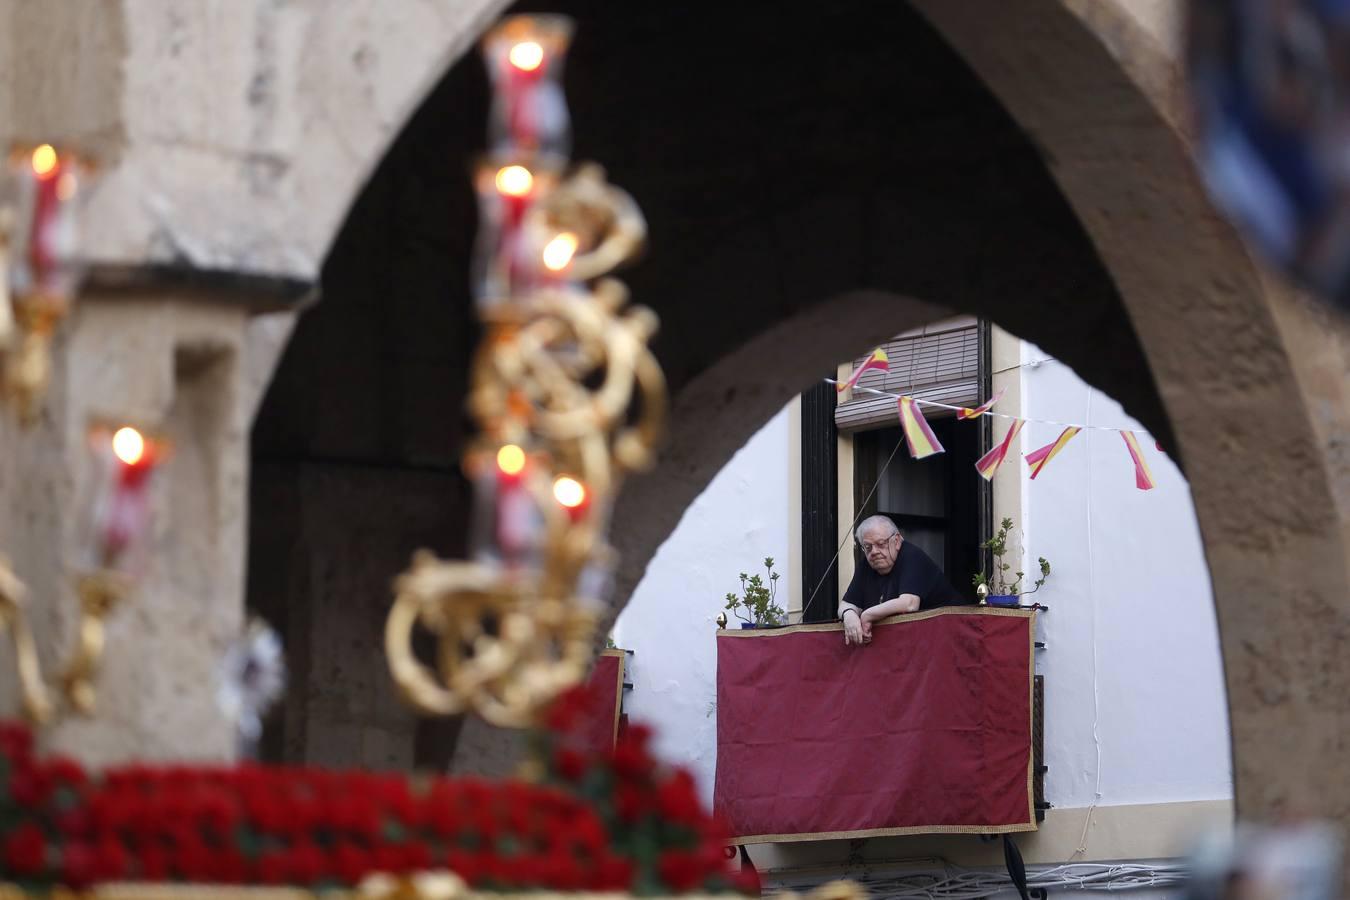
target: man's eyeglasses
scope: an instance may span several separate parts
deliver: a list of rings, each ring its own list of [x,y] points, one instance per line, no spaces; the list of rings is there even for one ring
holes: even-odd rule
[[[875,549],[883,549],[894,537],[898,536],[898,532],[893,534],[882,541],[874,544],[865,541],[858,543],[864,555],[869,555]]]

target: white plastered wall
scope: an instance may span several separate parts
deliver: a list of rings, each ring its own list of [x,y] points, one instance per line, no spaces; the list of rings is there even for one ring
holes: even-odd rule
[[[1158,485],[1154,491],[1138,492],[1124,443],[1115,432],[1080,433],[1034,483],[1019,456],[1055,438],[1056,426],[1027,425],[1018,451],[995,480],[995,517],[1011,516],[1026,533],[1027,563],[1045,555],[1055,571],[1038,598],[1051,607],[1040,620],[1038,669],[1045,677],[1046,796],[1054,806],[1040,834],[1020,839],[1029,862],[1174,855],[1201,828],[1221,825],[1231,817],[1232,783],[1223,682],[1211,592],[1188,486],[1175,467],[1142,431],[1138,433]],[[791,406],[763,428],[707,487],[657,554],[614,631],[619,645],[635,651],[627,709],[634,719],[654,724],[662,756],[692,768],[706,800],[711,801],[715,759],[715,618],[739,571],[749,571],[767,555],[779,559],[789,609],[800,603],[789,578],[790,542],[799,540],[798,437]],[[1046,419],[1138,428],[1115,403],[1036,348],[997,331],[993,351],[995,388],[1008,387],[999,410]],[[872,840],[864,854],[893,857],[935,852],[976,865],[989,853],[975,841]],[[756,856],[767,865],[829,864],[845,843],[757,848]],[[851,518],[851,500],[841,504],[840,535]],[[1005,419],[994,427],[996,440],[1004,434]]]

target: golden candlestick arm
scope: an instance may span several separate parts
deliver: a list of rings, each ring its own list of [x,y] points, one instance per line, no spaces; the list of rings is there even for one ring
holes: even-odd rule
[[[610,505],[624,474],[650,465],[664,429],[667,402],[663,372],[646,345],[658,327],[655,315],[641,307],[625,309],[627,289],[610,278],[588,287],[556,285],[496,302],[485,316],[490,326],[472,367],[469,406],[485,438],[467,457],[468,466],[482,465],[506,441],[529,448],[530,469],[523,483],[543,519],[540,566],[513,568],[490,563],[442,561],[424,551],[396,582],[395,601],[386,626],[386,648],[392,675],[404,698],[424,714],[445,715],[473,711],[498,726],[530,726],[541,707],[583,678],[591,662],[602,597],[587,582],[589,573],[605,570],[614,556],[605,539]],[[599,167],[589,165],[556,185],[533,213],[532,227],[575,236],[578,252],[571,260],[572,274],[597,278],[639,251],[645,237],[645,223],[631,197],[606,183]],[[555,480],[565,475],[585,486],[585,506],[569,514],[548,494]],[[418,660],[412,649],[412,633],[419,626],[437,638],[435,667]]]
[[[66,706],[82,715],[92,715],[95,705],[94,681],[104,648],[104,622],[117,603],[126,596],[130,588],[129,582],[117,573],[108,571],[81,577],[77,589],[82,603],[75,648],[57,683]],[[4,557],[0,557],[0,628],[9,632],[15,655],[23,713],[28,720],[38,726],[52,722],[57,709],[50,697],[37,650],[25,612],[27,589]]]

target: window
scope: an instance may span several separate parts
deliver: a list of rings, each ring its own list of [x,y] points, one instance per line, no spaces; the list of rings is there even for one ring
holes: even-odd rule
[[[980,502],[981,488],[985,483],[972,468],[981,454],[980,429],[974,423],[958,422],[953,416],[929,418],[930,425],[947,452],[920,460],[913,460],[904,446],[904,435],[899,427],[874,429],[854,435],[854,507],[863,517],[879,513],[889,516],[909,541],[921,548],[943,568],[949,580],[959,592],[975,600],[971,577],[981,566],[981,525]],[[867,565],[859,554],[855,565]]]
[[[990,532],[992,492],[972,467],[989,445],[989,419],[957,423],[953,413],[927,407],[924,414],[947,452],[922,460],[912,460],[903,444],[895,398],[856,390],[847,402],[835,404],[835,387],[822,382],[802,395],[801,418],[802,534],[802,597],[812,599],[802,621],[833,621],[841,589],[834,557],[849,521],[838,517],[840,490],[850,493],[852,503],[842,505],[864,516],[880,513],[890,516],[903,533],[941,566],[956,589],[974,600],[971,577],[986,562],[979,544]],[[864,372],[858,386],[955,405],[974,406],[988,395],[990,376],[988,368],[989,325],[970,317],[959,317],[898,335],[883,345],[889,360],[889,372]],[[853,483],[840,485],[839,452],[853,457]],[[855,568],[867,563],[855,554]]]

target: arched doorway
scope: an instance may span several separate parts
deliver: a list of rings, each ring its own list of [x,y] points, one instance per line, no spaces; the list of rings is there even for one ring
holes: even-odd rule
[[[640,201],[651,222],[652,251],[627,277],[636,298],[659,312],[664,328],[655,345],[675,392],[671,442],[656,472],[632,483],[616,514],[621,599],[684,508],[734,450],[791,395],[868,342],[933,318],[941,307],[982,314],[1044,347],[1117,399],[1189,464],[1219,605],[1232,709],[1239,807],[1256,815],[1291,809],[1339,814],[1339,800],[1305,775],[1339,771],[1346,667],[1334,650],[1347,622],[1336,589],[1345,574],[1343,539],[1318,429],[1301,400],[1303,387],[1267,291],[1227,229],[1207,212],[1169,117],[1135,81],[1129,17],[1082,19],[1056,2],[1027,0],[982,17],[973,3],[921,4],[938,29],[908,6],[847,4],[799,12],[685,4],[618,11],[593,1],[549,5],[579,18],[579,36],[567,74],[580,158],[598,159]],[[462,540],[463,486],[454,469],[470,328],[463,284],[473,214],[462,167],[482,130],[482,90],[477,59],[459,61],[413,119],[354,207],[324,269],[325,303],[301,323],[255,429],[256,499],[267,488],[267,467],[283,467],[273,486],[327,531],[255,515],[251,597],[290,618],[282,627],[330,654],[321,664],[299,653],[304,703],[356,728],[390,693],[367,663],[349,690],[329,669],[370,649],[358,640],[383,613],[380,585],[419,544],[452,553]],[[431,762],[447,739],[424,730],[421,755],[406,718],[367,733],[316,730],[291,748],[300,756],[336,735]],[[395,499],[434,496],[423,517],[405,515]],[[347,521],[385,521],[354,543]],[[312,487],[284,466],[328,473]],[[1284,438],[1278,448],[1255,438],[1270,427]],[[353,692],[366,697],[362,710],[342,706]],[[291,712],[303,730],[312,712]],[[264,566],[263,552],[288,551]]]

